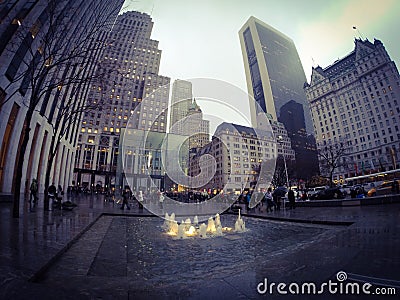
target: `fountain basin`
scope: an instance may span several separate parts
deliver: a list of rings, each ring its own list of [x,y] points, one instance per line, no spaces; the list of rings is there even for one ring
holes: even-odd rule
[[[240,233],[233,233],[207,239],[191,238],[174,240],[162,230],[163,219],[151,217],[104,216],[50,267],[45,276],[44,283],[54,287],[62,283],[64,288],[69,287],[73,290],[84,282],[86,289],[81,293],[88,293],[87,289],[91,290],[90,295],[94,297],[118,293],[128,290],[131,295],[154,293],[165,295],[175,295],[183,297],[196,294],[196,290],[204,290],[205,285],[218,285],[219,281],[246,273],[253,278],[268,275],[271,269],[266,265],[277,258],[295,253],[303,245],[311,242],[329,229],[316,226],[283,223],[243,217],[248,231]],[[232,227],[238,219],[236,215],[221,215],[221,224]]]

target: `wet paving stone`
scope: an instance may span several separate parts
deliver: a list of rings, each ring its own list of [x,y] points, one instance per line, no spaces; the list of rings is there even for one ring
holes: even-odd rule
[[[10,217],[10,206],[0,205],[0,299],[254,299],[258,298],[281,299],[280,295],[259,295],[256,290],[257,285],[265,278],[271,281],[288,283],[309,281],[320,283],[335,279],[338,271],[344,271],[355,278],[365,277],[394,286],[400,285],[400,204],[353,207],[305,208],[300,207],[295,210],[269,213],[254,211],[248,212],[246,223],[250,231],[243,234],[234,234],[223,237],[203,240],[173,240],[162,233],[160,218],[138,217],[149,213],[144,210],[140,212],[134,204],[130,211],[121,211],[118,206],[103,201],[102,197],[81,195],[74,200],[80,205],[72,212],[54,211],[45,213],[40,205],[31,211],[21,204],[23,215],[19,220]],[[323,298],[316,296],[289,296],[284,299],[365,299],[361,296],[323,294]],[[225,216],[227,225],[232,227],[235,216]],[[39,280],[29,281],[33,274],[40,274]],[[280,218],[280,222],[268,220],[262,218]],[[347,226],[331,226],[344,221]],[[383,299],[376,296],[372,296],[367,299]],[[391,295],[384,299],[397,299]]]
[[[205,239],[192,238],[181,240],[174,240],[161,230],[162,220],[157,218],[123,217],[103,217],[88,231],[50,269],[41,284],[60,285],[60,278],[77,278],[97,282],[98,288],[89,296],[93,297],[100,289],[106,296],[110,291],[129,290],[129,295],[135,295],[135,290],[140,300],[141,295],[171,295],[184,295],[194,297],[204,290],[204,285],[210,286],[210,291],[217,292],[222,289],[232,288],[226,279],[249,271],[255,279],[255,270],[263,266],[268,270],[269,261],[288,254],[316,239],[320,235],[336,229],[329,229],[318,226],[295,225],[247,218],[246,221],[249,231],[243,233]],[[223,216],[221,222],[233,225],[235,216]],[[239,298],[245,294],[237,289],[228,294]],[[82,272],[89,263],[90,257],[92,260],[86,274]],[[85,257],[83,252],[90,253]],[[100,235],[104,238],[99,242]],[[70,257],[75,257],[75,261],[71,260]]]

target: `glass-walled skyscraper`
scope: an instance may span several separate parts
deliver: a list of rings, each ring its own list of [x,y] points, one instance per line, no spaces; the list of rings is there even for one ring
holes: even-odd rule
[[[293,100],[303,105],[307,132],[311,133],[312,125],[303,88],[306,79],[304,71],[293,40],[277,30],[254,17],[250,17],[248,21],[244,24],[239,33],[246,75],[248,89],[249,93],[266,113],[270,114],[274,120],[278,120],[281,107],[291,100]],[[251,111],[252,114],[257,113],[252,106]]]
[[[239,35],[245,69],[248,91],[249,95],[254,98],[255,102],[250,98],[250,110],[253,127],[257,127],[257,115],[265,112],[270,120],[283,123],[292,142],[292,147],[295,152],[296,160],[296,178],[307,178],[319,172],[316,157],[316,148],[308,143],[308,134],[312,134],[312,123],[305,93],[303,89],[306,79],[302,65],[293,40],[269,25],[251,16],[240,30]],[[307,158],[308,167],[300,162]]]

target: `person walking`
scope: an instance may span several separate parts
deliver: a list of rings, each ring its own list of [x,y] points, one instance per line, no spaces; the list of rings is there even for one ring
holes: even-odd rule
[[[267,194],[266,192],[265,197],[267,204],[266,212],[267,210],[267,212],[271,211],[272,213],[272,207],[274,207],[274,203],[273,199],[272,190],[273,189],[269,188],[267,190]]]
[[[60,184],[59,183],[57,190],[57,196],[60,197],[64,195],[64,193],[62,188]]]
[[[247,192],[245,199],[246,201],[246,211],[249,211],[250,210],[250,206],[251,196],[250,192]]]
[[[289,187],[288,195],[289,205],[289,209],[295,209],[295,198],[294,191],[290,188]]]
[[[38,196],[37,197],[38,187],[37,180],[35,179],[33,179],[31,184],[30,187],[30,200],[28,201],[32,202],[32,198],[33,198],[33,202],[37,202]]]
[[[130,205],[129,207],[128,199],[130,196],[130,192],[128,188],[125,188],[125,189],[122,194],[122,196],[123,200],[122,205],[120,209],[123,210],[125,206],[126,206],[129,211],[130,209]]]
[[[160,209],[164,209],[163,208],[164,197],[163,192],[159,192],[159,205]]]
[[[144,198],[143,193],[140,189],[138,196],[139,210],[143,210],[143,206]]]

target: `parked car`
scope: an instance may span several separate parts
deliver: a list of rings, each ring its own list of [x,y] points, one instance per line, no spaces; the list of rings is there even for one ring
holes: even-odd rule
[[[328,187],[324,186],[318,186],[320,187],[316,187],[310,188],[308,189],[307,194],[309,199],[312,199],[313,195],[317,194],[317,193],[326,189]]]
[[[341,199],[345,198],[346,194],[344,190],[339,187],[333,187],[331,188],[327,188],[323,190],[318,191],[317,193],[312,195],[310,198],[312,200],[324,200],[337,199]]]
[[[399,193],[400,179],[395,179],[397,180],[384,181],[383,183],[376,187],[371,188],[368,192],[367,194],[369,197],[381,195],[385,195],[395,193]]]

